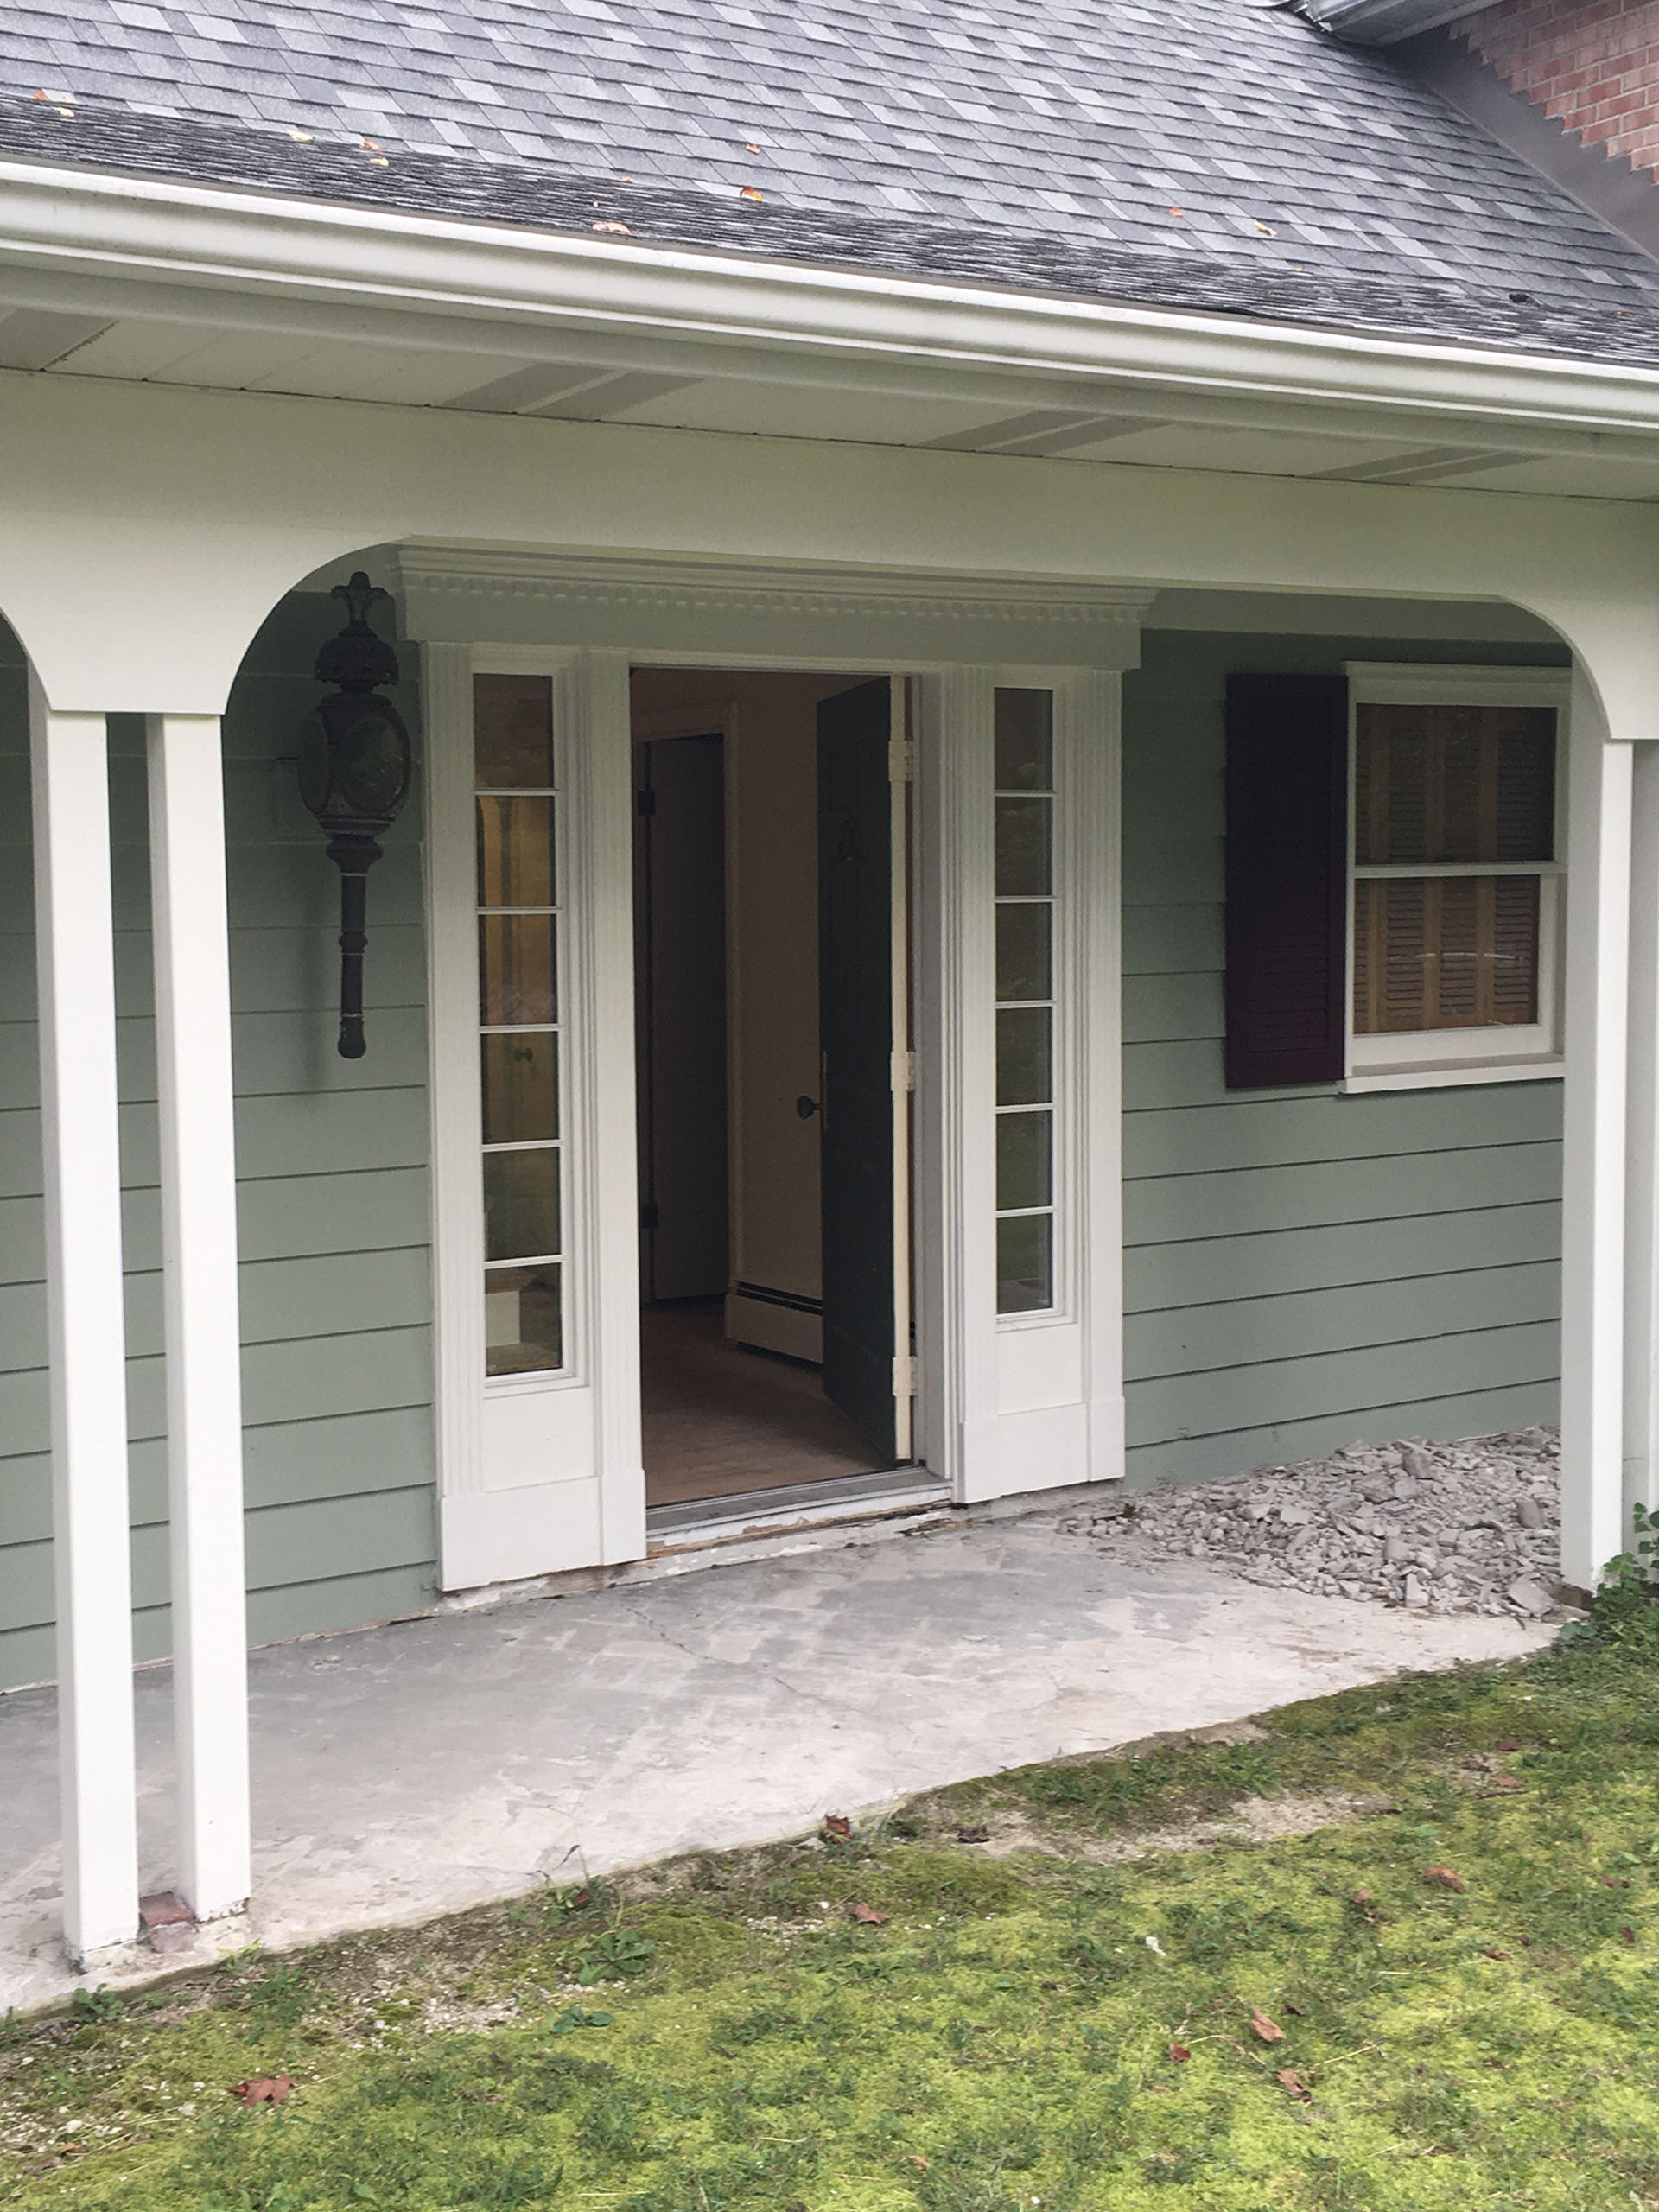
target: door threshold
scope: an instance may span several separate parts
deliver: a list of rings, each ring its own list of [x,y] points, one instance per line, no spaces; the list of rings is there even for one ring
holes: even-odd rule
[[[669,1552],[737,1541],[786,1529],[819,1528],[840,1522],[935,1511],[950,1502],[949,1484],[924,1468],[910,1465],[873,1474],[846,1476],[647,1509],[647,1557]]]

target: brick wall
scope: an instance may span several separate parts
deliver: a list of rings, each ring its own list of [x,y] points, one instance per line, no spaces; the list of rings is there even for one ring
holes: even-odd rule
[[[1638,169],[1659,174],[1659,0],[1500,0],[1498,3],[1450,27],[1515,91],[1539,104],[1585,144],[1603,146],[1610,156],[1626,158]]]

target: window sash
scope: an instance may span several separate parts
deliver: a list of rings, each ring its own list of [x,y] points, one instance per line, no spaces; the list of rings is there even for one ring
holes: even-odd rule
[[[1375,1083],[1502,1079],[1509,1073],[1555,1073],[1560,1062],[1560,957],[1564,937],[1568,677],[1559,670],[1351,664],[1346,941],[1347,974],[1344,1003],[1347,1079],[1357,1089]],[[1360,709],[1373,705],[1416,705],[1429,709],[1478,705],[1549,707],[1555,715],[1553,853],[1530,860],[1361,861],[1357,789]],[[1357,1027],[1356,970],[1359,955],[1359,885],[1367,881],[1497,880],[1531,878],[1538,881],[1536,1021],[1471,1023],[1440,1028],[1361,1031]]]

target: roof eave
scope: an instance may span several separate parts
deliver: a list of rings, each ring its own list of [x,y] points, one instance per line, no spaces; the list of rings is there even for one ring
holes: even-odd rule
[[[511,353],[691,363],[695,372],[935,393],[1072,386],[1143,397],[1195,419],[1272,421],[1278,428],[1493,435],[1536,452],[1654,453],[1659,436],[1659,369],[993,288],[449,219],[5,161],[0,163],[0,289],[15,303],[182,318],[207,326],[313,331],[418,347],[476,348],[481,337]]]

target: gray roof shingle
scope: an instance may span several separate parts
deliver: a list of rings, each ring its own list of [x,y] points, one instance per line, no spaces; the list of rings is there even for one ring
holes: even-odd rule
[[[1253,0],[814,0],[757,9],[721,0],[0,0],[0,147],[77,161],[588,228],[596,194],[639,234],[939,273],[1137,298],[1170,297],[1197,283],[1205,306],[1651,359],[1659,323],[1659,268],[1378,53],[1347,48]],[[371,170],[356,141],[378,137],[391,162]],[[32,95],[70,95],[73,122]]]

